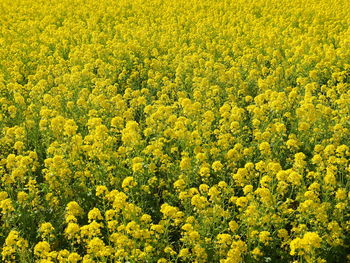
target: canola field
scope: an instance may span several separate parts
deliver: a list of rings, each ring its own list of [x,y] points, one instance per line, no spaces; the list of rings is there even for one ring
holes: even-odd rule
[[[344,0],[108,0],[0,0],[0,262],[74,263],[78,262],[221,263],[285,262],[290,263],[344,263],[350,260],[350,1]]]

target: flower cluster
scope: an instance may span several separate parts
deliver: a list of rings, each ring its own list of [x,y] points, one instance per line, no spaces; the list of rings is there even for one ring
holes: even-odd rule
[[[95,1],[75,0],[0,0],[0,262],[84,263],[103,262],[218,262],[222,263],[285,262],[345,262],[350,259],[350,33],[350,1],[346,0],[198,0],[150,1],[104,0]]]

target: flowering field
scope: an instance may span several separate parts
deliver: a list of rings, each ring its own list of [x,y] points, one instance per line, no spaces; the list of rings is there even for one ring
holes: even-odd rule
[[[0,262],[123,262],[178,263],[189,262],[248,263],[255,262],[344,263],[350,261],[350,14],[350,0],[150,0],[146,1],[108,0],[0,0]]]

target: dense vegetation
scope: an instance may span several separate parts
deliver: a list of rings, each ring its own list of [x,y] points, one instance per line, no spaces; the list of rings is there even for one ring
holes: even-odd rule
[[[2,262],[179,262],[218,262],[222,263],[257,262],[347,262],[350,242],[350,148],[350,2],[345,0],[179,0],[119,1],[109,0],[0,0],[0,249]]]

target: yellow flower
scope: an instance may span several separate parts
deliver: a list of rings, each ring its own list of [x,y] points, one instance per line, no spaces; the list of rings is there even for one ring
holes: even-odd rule
[[[288,231],[285,229],[279,229],[278,232],[278,237],[280,238],[287,239],[288,237]]]
[[[102,185],[98,185],[97,187],[96,185],[96,196],[100,196],[105,194],[109,192],[108,191],[107,187]]]
[[[54,228],[50,222],[45,222],[40,225],[39,232],[41,232],[41,233],[43,237],[43,238],[48,237],[52,238],[53,237],[55,236],[51,233],[54,231]]]
[[[219,161],[215,161],[214,163],[213,161],[212,168],[213,170],[217,172],[218,171],[222,170],[223,166],[221,162]]]
[[[79,237],[76,235],[79,233],[80,229],[79,225],[75,223],[69,222],[65,230],[65,234],[67,235],[68,239],[71,239]]]
[[[83,214],[83,210],[82,209],[76,201],[72,201],[68,203],[66,209],[68,215],[79,216]]]
[[[263,254],[261,250],[257,247],[253,249],[252,252],[251,252],[254,257],[259,257],[263,256]]]
[[[17,150],[19,152],[21,152],[24,148],[25,145],[24,144],[22,141],[18,141],[14,144],[13,148]]]
[[[104,243],[100,238],[96,237],[94,238],[88,242],[87,247],[88,253],[94,255],[98,257],[101,257],[108,256],[110,253],[109,249],[106,247]]]
[[[130,146],[135,146],[140,144],[141,142],[141,137],[139,133],[139,126],[137,122],[135,121],[128,121],[126,124],[125,128],[122,131],[122,140],[125,145]]]
[[[253,191],[253,186],[251,185],[246,185],[243,189],[244,194],[246,195],[251,192]]]
[[[153,225],[151,226],[151,230],[157,231],[155,232],[162,234],[160,233],[164,233],[164,227],[163,225],[155,224],[157,225]]]
[[[182,248],[179,252],[178,256],[181,258],[186,258],[190,256],[190,252],[188,248]]]
[[[148,223],[152,222],[152,220],[151,216],[147,214],[143,214],[140,219],[142,222]]]
[[[295,159],[294,164],[296,168],[304,168],[306,164],[305,158],[306,158],[305,154],[301,152],[295,154]]]
[[[114,117],[111,121],[111,126],[117,128],[121,128],[124,122],[123,118],[122,118],[118,116],[116,117]]]
[[[239,227],[238,223],[235,221],[230,221],[229,223],[229,227],[232,232],[235,232]]]
[[[185,170],[190,168],[191,163],[191,159],[188,157],[183,157],[180,163],[180,166],[181,170]]]
[[[123,189],[127,189],[135,187],[137,184],[137,182],[135,182],[134,177],[129,176],[125,178],[122,183],[122,187]]]
[[[347,197],[347,193],[345,189],[343,188],[339,189],[338,189],[336,193],[336,199],[341,200],[345,200]]]
[[[266,154],[266,155],[271,153],[271,151],[270,144],[267,142],[263,142],[259,145],[259,149],[262,154]]]
[[[8,214],[14,211],[15,210],[12,203],[11,199],[7,198],[8,199],[5,199],[1,201],[0,202],[0,208],[3,214]]]
[[[298,255],[302,255],[305,253],[312,253],[315,248],[319,248],[321,246],[321,242],[322,240],[317,233],[313,232],[306,232],[303,237],[304,238],[297,238],[291,241],[290,246],[291,251],[290,252],[291,255],[295,255],[297,250]]]
[[[70,253],[67,259],[69,263],[76,263],[82,260],[82,258],[78,253],[74,252],[72,253]]]
[[[1,0],[0,72],[0,218],[1,262],[139,262],[208,262],[229,263],[272,261],[283,254],[283,260],[322,263],[336,253],[338,258],[345,258],[348,240],[350,150],[348,140],[350,133],[350,72],[349,1],[259,0],[250,1],[164,0],[137,1]]]
[[[165,253],[172,255],[176,255],[177,253],[169,246],[167,246],[164,250]]]
[[[288,181],[294,185],[300,185],[302,180],[302,175],[294,171],[293,171],[291,172],[290,172],[288,177]]]
[[[227,234],[218,234],[217,237],[217,243],[222,245],[229,246],[231,243],[232,239],[231,235]]]
[[[200,171],[199,169],[199,174],[203,177],[209,177],[210,175],[210,170],[209,168],[205,166],[201,166]]]
[[[205,209],[208,205],[209,204],[207,200],[208,199],[203,196],[198,195],[194,195],[191,199],[191,204],[197,208],[198,209]]]
[[[172,218],[176,218],[176,215],[178,211],[178,208],[171,206],[167,204],[163,204],[161,207],[160,211],[163,213],[164,217]]]
[[[41,241],[43,242],[39,242],[35,245],[34,250],[34,254],[40,257],[44,257],[47,256],[51,249],[50,248],[50,244],[45,241]]]
[[[245,197],[239,197],[236,201],[236,205],[240,207],[245,207],[248,203],[248,199]]]
[[[28,194],[26,192],[20,191],[22,192],[18,192],[17,197],[18,202],[20,202],[22,204],[26,203],[25,202],[28,198]]]
[[[89,222],[90,222],[94,220],[102,220],[103,218],[99,209],[97,208],[93,208],[93,209],[89,211],[88,216]]]
[[[270,232],[268,231],[261,231],[259,234],[259,241],[263,243],[264,245],[268,245],[269,241],[273,240],[272,239],[270,236]]]

